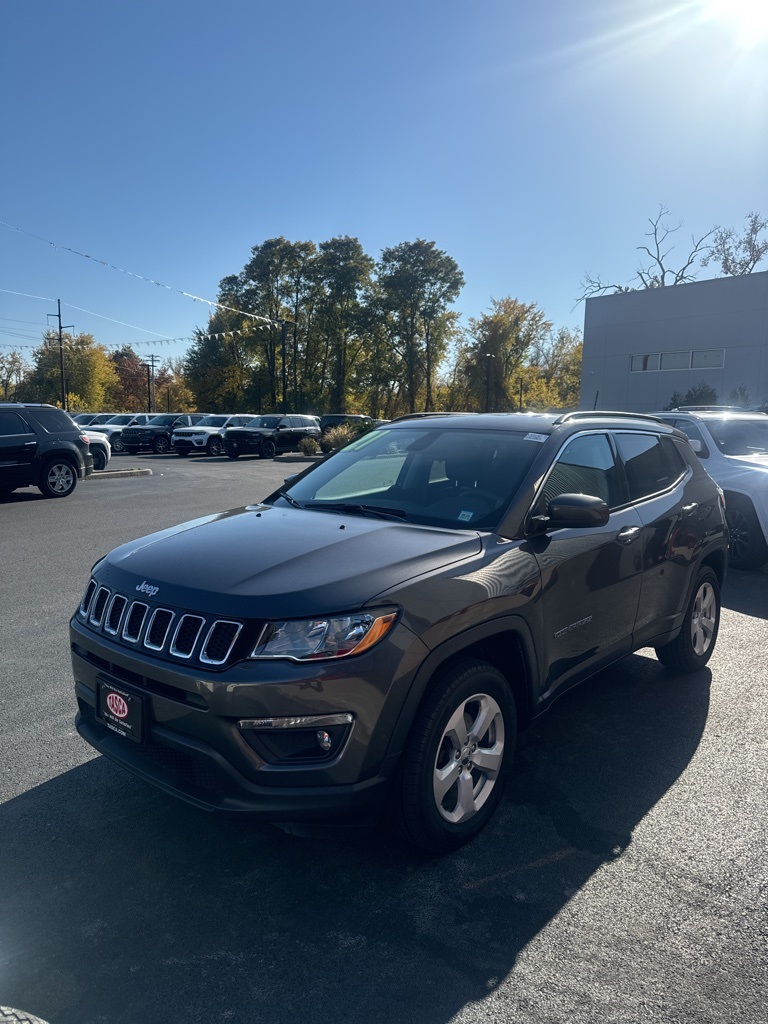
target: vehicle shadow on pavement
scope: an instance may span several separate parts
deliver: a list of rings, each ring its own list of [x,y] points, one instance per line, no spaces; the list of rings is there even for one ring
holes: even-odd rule
[[[524,734],[518,751],[515,777],[493,822],[476,841],[451,856],[436,859],[407,848],[386,832],[338,834],[322,840],[296,839],[266,824],[208,814],[171,799],[98,756],[0,807],[0,1003],[29,1007],[53,1024],[241,1022],[409,1022],[445,1024],[474,1001],[488,999],[517,966],[521,952],[599,870],[631,846],[635,827],[678,779],[698,747],[708,714],[710,672],[676,678],[651,658],[635,655],[566,696]],[[578,955],[579,933],[565,954]]]

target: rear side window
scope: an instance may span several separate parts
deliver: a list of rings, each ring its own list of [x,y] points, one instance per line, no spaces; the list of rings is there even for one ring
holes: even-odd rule
[[[10,436],[30,433],[29,429],[18,414],[11,412],[0,412],[0,436]]]
[[[48,433],[56,433],[64,430],[71,431],[77,427],[77,426],[68,414],[61,410],[52,408],[50,409],[38,408],[40,409],[28,410],[28,414]]]
[[[682,475],[685,469],[681,463],[679,454],[672,445],[668,449],[663,447],[658,436],[651,434],[617,433],[616,440],[620,455],[625,467],[630,500],[637,501],[662,491],[672,486]]]

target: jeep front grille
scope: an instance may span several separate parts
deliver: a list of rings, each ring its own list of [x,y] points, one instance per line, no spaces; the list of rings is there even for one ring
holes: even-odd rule
[[[238,621],[204,616],[162,607],[153,608],[144,601],[136,600],[98,584],[91,578],[78,610],[78,618],[93,631],[107,635],[114,641],[162,655],[172,660],[195,661],[206,667],[224,667],[228,662],[245,624]]]

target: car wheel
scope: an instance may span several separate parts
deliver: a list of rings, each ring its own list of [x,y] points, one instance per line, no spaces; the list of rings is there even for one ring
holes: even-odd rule
[[[106,452],[100,448],[92,448],[91,452],[93,459],[93,467],[95,471],[102,471],[106,468],[107,460]]]
[[[164,435],[160,435],[154,439],[152,447],[154,452],[158,454],[166,454],[170,447],[169,439]]]
[[[731,498],[727,503],[726,516],[730,534],[730,564],[738,569],[756,568],[763,564],[768,557],[768,549],[753,507],[750,503],[742,499]]]
[[[110,442],[113,451],[117,453],[123,452],[125,449],[123,441],[121,435],[118,433],[114,434]]]
[[[426,850],[443,853],[458,847],[475,837],[488,822],[498,805],[514,754],[517,726],[515,703],[507,681],[495,667],[482,661],[467,661],[459,664],[438,679],[423,701],[401,762],[393,792],[394,822],[404,838]]]
[[[276,449],[275,443],[271,440],[264,440],[262,443],[259,453],[260,457],[264,459],[270,459],[275,457]]]
[[[51,498],[66,497],[74,491],[77,481],[77,474],[71,463],[65,459],[52,459],[45,464],[37,487],[45,497]]]
[[[216,437],[211,437],[206,444],[206,451],[209,456],[220,456],[223,452],[223,444],[220,438]]]
[[[698,575],[679,636],[675,640],[656,649],[657,658],[667,667],[677,672],[685,674],[696,672],[705,666],[713,653],[718,634],[720,613],[720,587],[714,571],[706,566]]]

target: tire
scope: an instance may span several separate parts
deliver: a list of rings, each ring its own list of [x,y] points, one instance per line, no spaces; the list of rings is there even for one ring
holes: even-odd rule
[[[223,443],[221,439],[217,437],[211,437],[206,444],[206,453],[210,456],[217,457],[223,454]]]
[[[263,440],[259,453],[259,456],[264,459],[271,459],[275,457],[276,451],[275,443],[271,440]]]
[[[111,445],[113,452],[120,453],[124,451],[125,447],[120,433],[116,433],[111,440]]]
[[[45,463],[37,486],[45,498],[57,498],[69,496],[75,489],[77,482],[77,472],[71,462],[64,458],[54,458]]]
[[[97,447],[91,450],[94,471],[102,471],[106,468],[107,460],[106,452],[102,449]]]
[[[430,852],[441,853],[455,849],[472,839],[485,827],[499,803],[514,755],[517,727],[517,717],[513,695],[505,678],[494,666],[481,661],[463,661],[438,678],[426,695],[419,710],[393,786],[392,809],[395,826],[406,840]]]
[[[657,657],[661,663],[672,670],[682,674],[695,673],[705,666],[713,653],[718,634],[720,613],[720,587],[716,576],[712,569],[705,566],[698,575],[679,636],[675,640],[656,649]]]
[[[157,454],[166,454],[170,448],[170,441],[166,435],[160,435],[153,440],[152,447],[153,451]]]
[[[0,1006],[0,1022],[11,1024],[47,1024],[41,1018],[10,1007]]]
[[[730,565],[739,569],[758,568],[768,559],[768,549],[753,507],[747,500],[733,498],[726,504],[726,517],[730,534]]]

